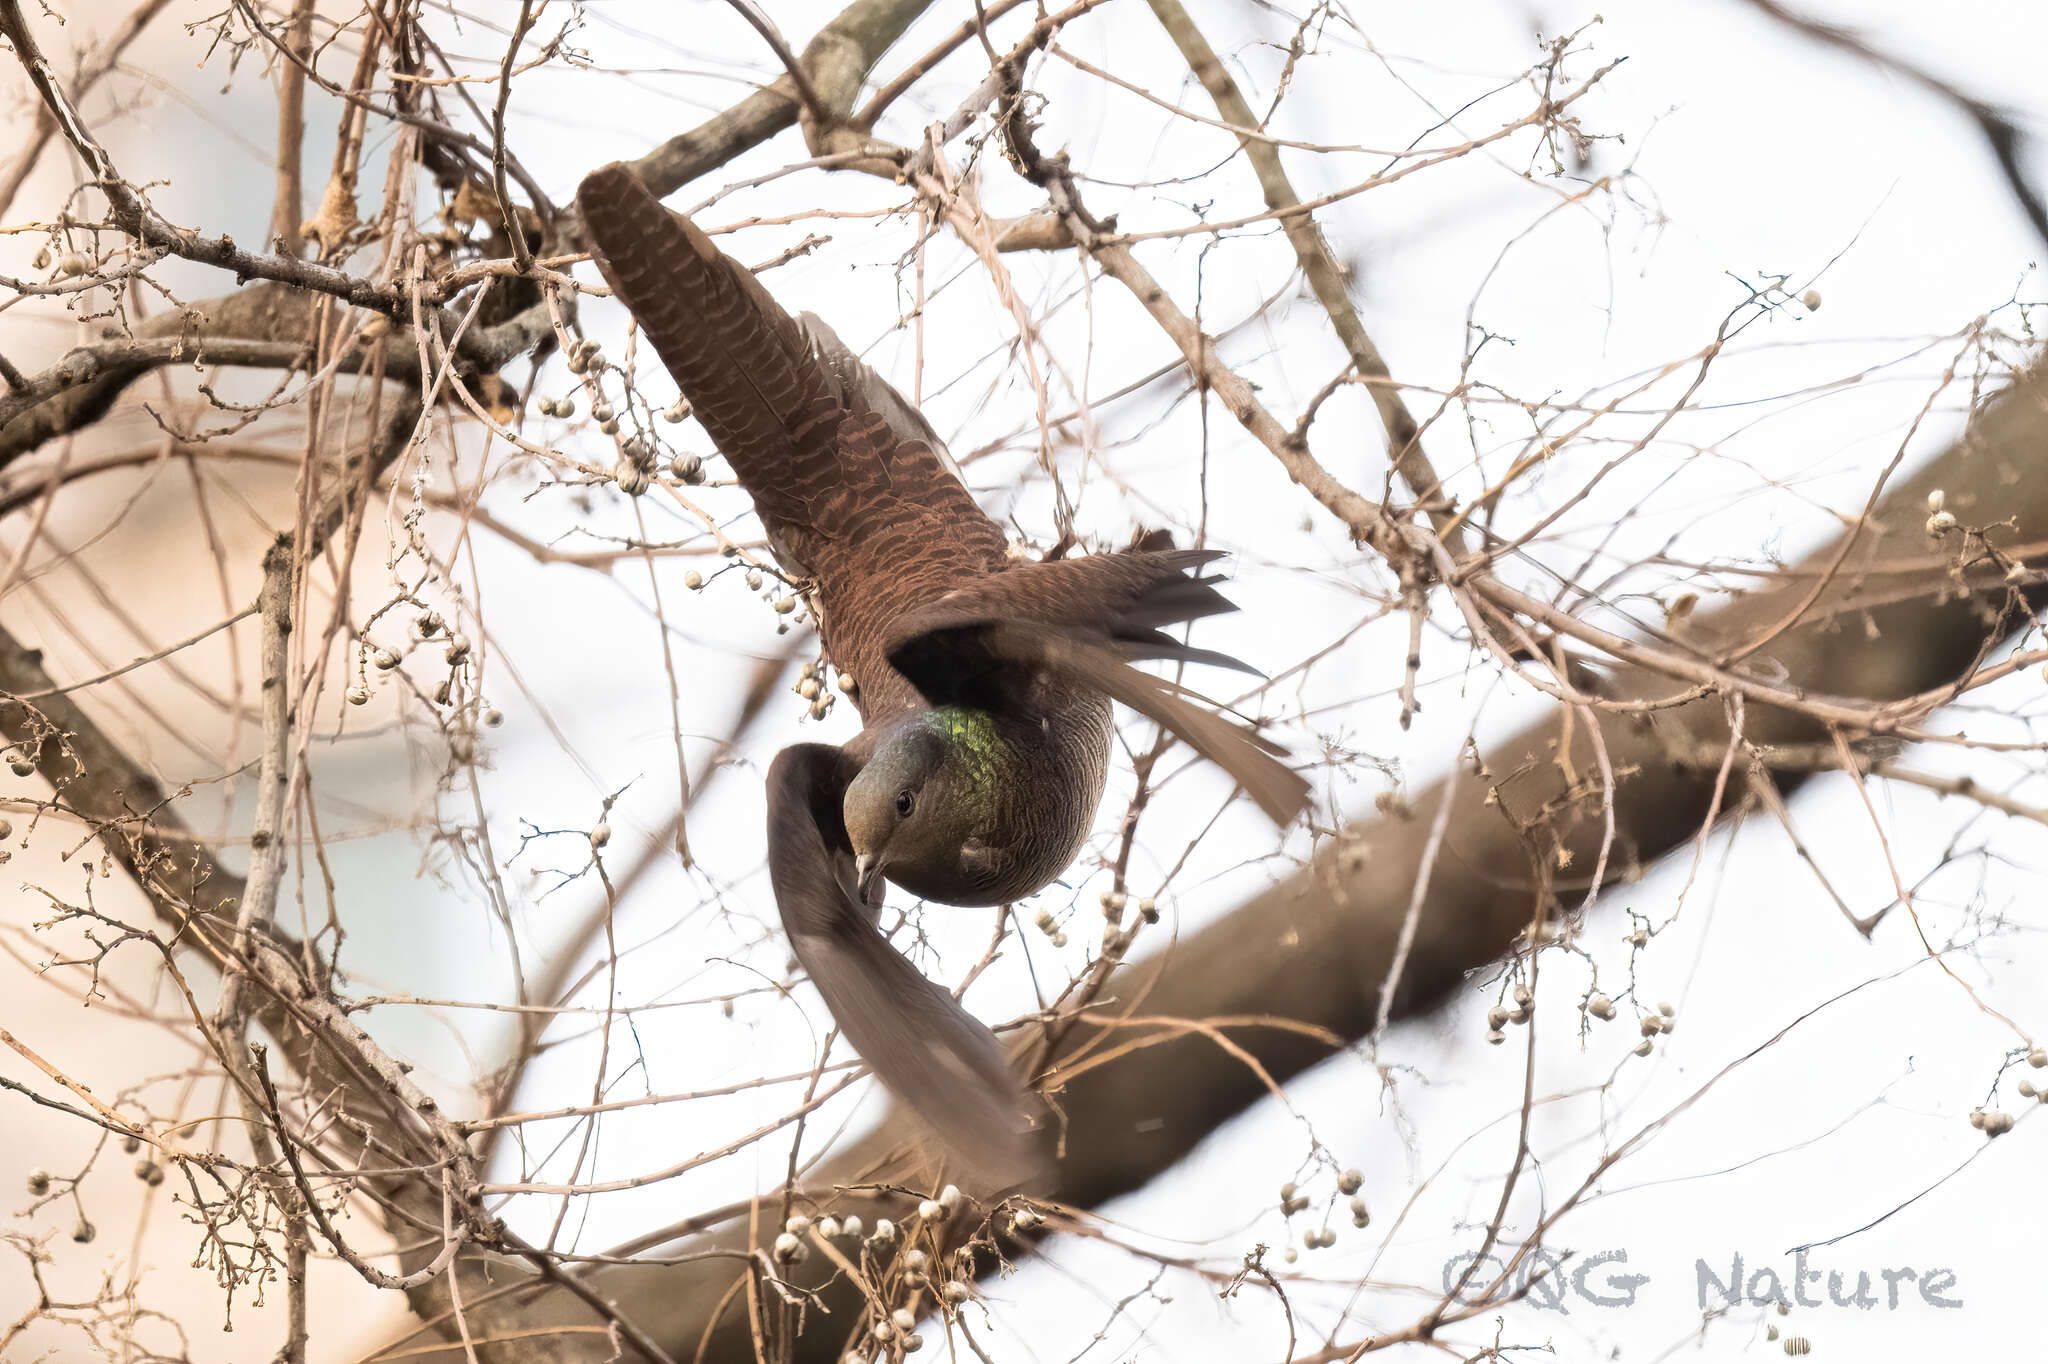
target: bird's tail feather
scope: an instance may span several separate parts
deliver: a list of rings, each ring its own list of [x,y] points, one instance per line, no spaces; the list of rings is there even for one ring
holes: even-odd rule
[[[1004,657],[1041,659],[1160,724],[1233,777],[1274,822],[1285,827],[1307,807],[1310,786],[1301,775],[1278,760],[1283,748],[1207,708],[1191,690],[1128,665],[1124,651],[1026,623],[993,626],[991,643]]]

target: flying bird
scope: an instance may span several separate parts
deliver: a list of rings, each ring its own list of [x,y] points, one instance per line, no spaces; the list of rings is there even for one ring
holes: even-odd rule
[[[1234,609],[1202,571],[1218,552],[1148,549],[1033,562],[1013,558],[1004,532],[974,501],[936,434],[917,410],[810,313],[795,319],[687,218],[665,209],[624,164],[592,171],[576,196],[595,259],[752,500],[785,574],[810,585],[827,655],[851,685],[864,729],[845,744],[801,743],[784,749],[768,769],[769,879],[795,956],[870,1069],[933,1128],[951,1155],[982,1171],[1021,1172],[1034,1163],[1026,1097],[995,1036],[893,948],[877,924],[884,880],[927,900],[960,906],[1000,905],[1034,894],[1068,867],[1092,827],[1109,767],[1112,700],[1145,714],[1226,770],[1277,824],[1294,820],[1309,789],[1269,742],[1208,709],[1177,684],[1130,666],[1135,659],[1245,666],[1173,639],[1160,628]]]

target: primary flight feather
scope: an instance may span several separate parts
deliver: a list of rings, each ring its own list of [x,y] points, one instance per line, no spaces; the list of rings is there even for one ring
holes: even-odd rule
[[[1178,685],[1131,667],[1133,658],[1244,666],[1177,641],[1160,628],[1233,609],[1200,571],[1215,551],[1140,550],[1037,563],[1011,559],[1003,530],[978,507],[924,417],[813,317],[793,318],[686,218],[665,209],[623,164],[589,174],[576,197],[596,260],[753,501],[784,571],[811,584],[827,655],[854,684],[863,730],[843,745],[797,744],[779,753],[768,774],[768,855],[771,884],[794,952],[840,1026],[876,1075],[934,1128],[953,1155],[982,1170],[1019,1172],[1031,1163],[1026,1096],[993,1034],[892,948],[876,924],[882,879],[942,904],[994,906],[1032,895],[1067,868],[1092,826],[1109,765],[1112,699],[1144,713],[1225,769],[1277,823],[1289,823],[1306,804],[1307,782],[1275,759],[1273,745],[1209,710]]]

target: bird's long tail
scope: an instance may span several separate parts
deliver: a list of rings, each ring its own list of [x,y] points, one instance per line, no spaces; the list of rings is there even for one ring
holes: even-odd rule
[[[837,478],[832,437],[844,407],[838,383],[803,328],[763,289],[750,271],[720,251],[703,231],[659,202],[627,166],[614,162],[589,173],[577,191],[578,206],[600,270],[617,295],[630,309],[697,416],[765,517],[802,525],[809,515],[806,493]]]

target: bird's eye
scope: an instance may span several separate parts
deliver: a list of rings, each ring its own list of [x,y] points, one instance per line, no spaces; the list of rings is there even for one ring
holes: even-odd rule
[[[912,791],[905,789],[897,793],[894,804],[896,812],[900,818],[909,818],[915,806],[915,797]]]

